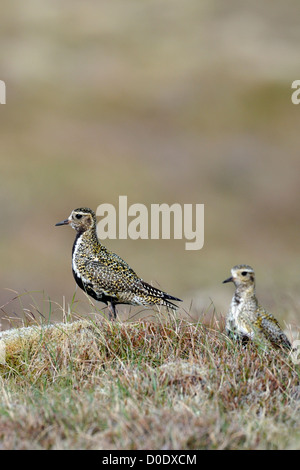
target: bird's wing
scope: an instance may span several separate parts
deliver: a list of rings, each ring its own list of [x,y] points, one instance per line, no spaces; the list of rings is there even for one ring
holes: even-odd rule
[[[285,347],[290,350],[291,346],[290,342],[285,334],[282,330],[277,320],[270,314],[266,314],[261,318],[260,323],[260,327],[262,332],[266,338],[274,344]]]
[[[134,271],[121,259],[110,260],[109,266],[101,261],[90,261],[86,266],[86,270],[89,274],[89,279],[95,292],[100,295],[103,293],[108,296],[117,297],[122,293],[143,291],[144,289],[141,281]],[[119,261],[123,261],[123,263]]]

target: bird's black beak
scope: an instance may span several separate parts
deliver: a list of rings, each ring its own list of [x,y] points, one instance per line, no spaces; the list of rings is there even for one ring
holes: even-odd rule
[[[223,283],[233,282],[233,277],[232,276],[223,281]]]
[[[70,219],[66,219],[66,220],[56,223],[55,226],[68,225],[70,221],[68,220]]]

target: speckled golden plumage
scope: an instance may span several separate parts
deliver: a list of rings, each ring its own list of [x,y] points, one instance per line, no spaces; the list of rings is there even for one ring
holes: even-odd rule
[[[179,301],[181,300],[151,286],[141,279],[137,275],[129,265],[118,255],[110,251],[100,243],[96,231],[96,217],[94,212],[88,208],[81,208],[73,210],[69,218],[55,225],[70,225],[77,233],[74,243],[72,253],[72,269],[74,277],[78,285],[88,294],[97,300],[107,303],[110,307],[110,318],[116,318],[115,304],[121,304],[142,305],[147,306],[156,305],[160,305],[175,309],[178,307],[169,301],[172,300]]]
[[[253,269],[247,265],[237,265],[232,268],[231,273],[231,277],[222,282],[233,282],[236,288],[226,320],[226,331],[229,336],[245,341],[252,339],[256,339],[266,341],[274,346],[281,347],[287,349],[291,349],[291,344],[275,317],[264,309],[258,302],[255,292],[255,274]]]

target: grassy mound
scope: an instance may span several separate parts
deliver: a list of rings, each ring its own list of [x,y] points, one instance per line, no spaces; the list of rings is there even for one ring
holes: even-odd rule
[[[5,360],[0,366],[0,384],[2,399],[0,407],[0,436],[2,449],[204,449],[300,448],[300,414],[299,371],[286,355],[275,351],[266,352],[251,345],[244,349],[234,344],[217,330],[183,320],[169,319],[163,323],[146,321],[131,323],[109,322],[102,318],[94,322],[82,320],[71,323],[61,323],[45,327],[37,326],[10,330],[1,334],[0,342],[5,353]]]

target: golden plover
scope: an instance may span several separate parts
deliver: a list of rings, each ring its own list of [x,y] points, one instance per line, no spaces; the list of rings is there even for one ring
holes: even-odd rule
[[[109,319],[116,318],[116,304],[124,304],[150,306],[155,305],[165,306],[174,310],[179,307],[169,301],[181,301],[181,299],[172,296],[150,285],[137,276],[131,267],[120,257],[116,254],[110,251],[100,243],[96,231],[96,217],[94,212],[88,208],[79,208],[72,211],[68,219],[56,224],[56,226],[65,225],[70,225],[77,233],[73,246],[72,253],[72,271],[76,282],[85,292],[98,301],[108,304],[109,308]]]
[[[236,339],[240,339],[243,343],[251,339],[258,338],[266,340],[274,346],[280,346],[291,350],[291,344],[287,337],[284,333],[275,317],[264,309],[258,302],[255,292],[255,274],[253,269],[247,265],[236,265],[231,270],[231,276],[222,283],[233,282],[235,286],[235,292],[232,299],[226,322],[226,331],[228,335]]]

